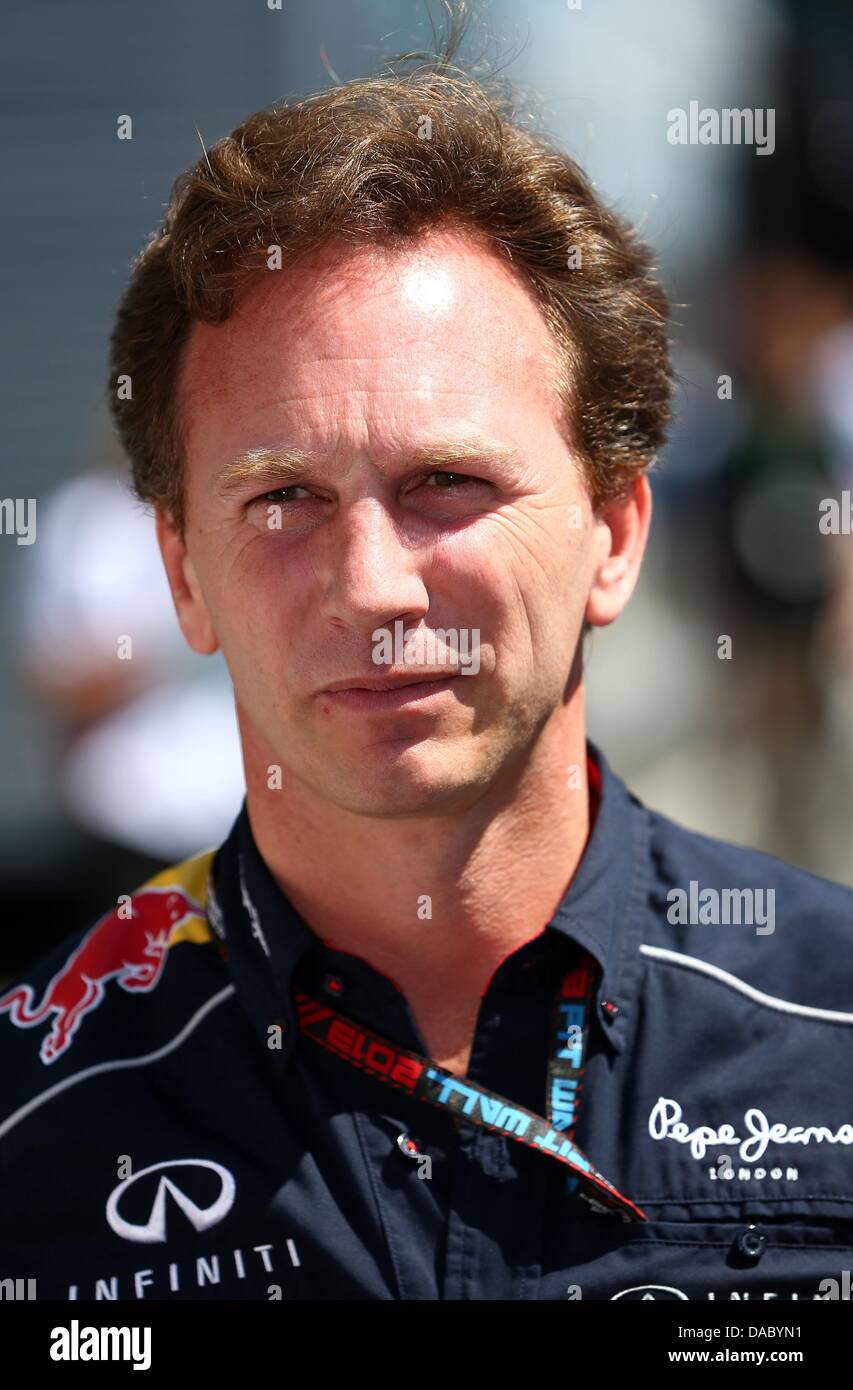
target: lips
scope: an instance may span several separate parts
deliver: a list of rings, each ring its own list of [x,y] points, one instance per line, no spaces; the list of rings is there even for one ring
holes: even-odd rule
[[[363,686],[344,686],[338,689],[328,688],[321,693],[322,697],[329,705],[369,713],[375,713],[405,709],[424,711],[433,706],[437,706],[449,696],[452,700],[454,688],[460,677],[453,675],[443,677],[398,679],[395,684],[389,684],[389,679],[373,678],[374,689]]]
[[[394,690],[411,685],[441,682],[454,678],[445,672],[432,672],[418,671],[397,675],[377,676],[373,674],[349,678],[333,683],[326,687],[324,693],[335,693],[348,689],[358,689],[376,692]]]

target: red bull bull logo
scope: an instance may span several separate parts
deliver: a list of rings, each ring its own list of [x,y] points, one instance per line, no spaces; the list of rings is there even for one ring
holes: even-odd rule
[[[34,1007],[34,991],[29,984],[21,984],[0,998],[0,1014],[7,1013],[15,1027],[33,1028],[51,1018],[51,1026],[40,1047],[40,1058],[45,1065],[55,1062],[70,1046],[84,1018],[98,1008],[105,996],[106,985],[113,980],[127,993],[147,993],[157,987],[165,966],[169,947],[180,939],[203,939],[187,925],[202,927],[205,939],[209,936],[204,907],[173,883],[158,887],[146,885],[131,896],[129,903],[108,912],[87,932],[80,944],[49,983],[39,1004]]]

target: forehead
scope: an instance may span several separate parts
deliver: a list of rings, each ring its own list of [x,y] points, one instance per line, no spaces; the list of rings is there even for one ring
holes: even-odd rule
[[[554,423],[562,413],[554,386],[556,349],[553,338],[526,281],[479,236],[438,229],[400,246],[353,246],[334,241],[285,269],[261,275],[242,289],[230,318],[220,325],[193,323],[183,357],[178,388],[178,407],[188,450],[237,441],[243,428],[320,430],[324,422],[344,426],[349,415],[386,417],[416,425],[441,405],[443,412],[540,413]]]

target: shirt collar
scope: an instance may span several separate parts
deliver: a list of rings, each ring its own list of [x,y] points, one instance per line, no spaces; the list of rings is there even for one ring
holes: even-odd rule
[[[598,1014],[610,1042],[618,1052],[624,1047],[637,977],[638,951],[642,906],[648,892],[651,868],[649,854],[650,829],[646,810],[628,790],[597,747],[588,740],[587,753],[591,788],[598,781],[598,807],[584,851],[573,878],[547,926],[566,935],[587,949],[602,968],[597,994]]]
[[[562,933],[589,951],[602,969],[596,1006],[608,1040],[618,1052],[624,1046],[635,977],[641,901],[648,884],[648,826],[644,810],[610,768],[601,751],[588,742],[588,764],[592,786],[598,785],[597,813],[574,878],[545,928]],[[209,894],[209,911],[249,1017],[267,1047],[284,1062],[290,1055],[297,1031],[291,984],[295,965],[312,946],[324,947],[321,938],[300,916],[275,881],[254,842],[245,801],[229,835],[215,856]],[[269,1031],[277,1024],[279,1034]]]

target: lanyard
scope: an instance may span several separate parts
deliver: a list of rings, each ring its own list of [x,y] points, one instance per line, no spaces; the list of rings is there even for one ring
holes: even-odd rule
[[[554,1003],[546,1087],[546,1119],[477,1084],[467,1077],[461,1078],[437,1065],[433,1060],[393,1043],[326,1004],[299,990],[294,993],[299,1029],[309,1039],[381,1082],[406,1092],[416,1099],[465,1118],[473,1124],[508,1137],[562,1163],[569,1169],[568,1190],[595,1211],[617,1214],[625,1221],[644,1221],[648,1219],[640,1209],[606,1180],[569,1136],[576,1123],[596,982],[596,963],[586,951],[578,965],[564,976]]]

